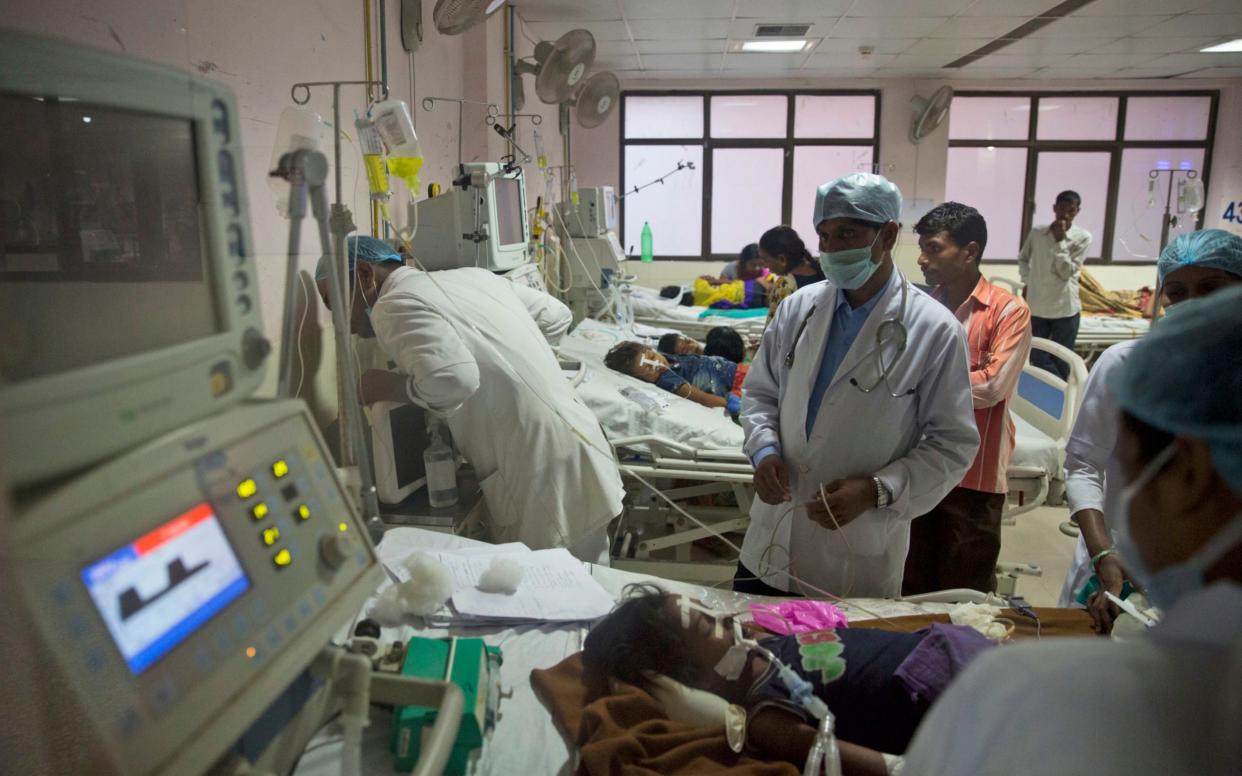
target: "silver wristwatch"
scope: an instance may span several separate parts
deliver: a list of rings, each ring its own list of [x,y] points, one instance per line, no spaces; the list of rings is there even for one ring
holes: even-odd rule
[[[876,507],[880,509],[888,507],[891,503],[891,496],[888,490],[878,477],[873,477],[876,489]]]

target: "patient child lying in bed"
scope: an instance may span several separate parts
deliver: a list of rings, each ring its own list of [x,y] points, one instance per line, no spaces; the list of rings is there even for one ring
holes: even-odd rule
[[[740,408],[741,386],[749,367],[717,356],[697,355],[665,355],[641,343],[629,341],[616,344],[605,356],[605,365],[615,371],[652,383],[665,390],[705,406],[726,408],[730,414],[736,415]]]
[[[657,345],[657,350],[663,354],[674,355],[696,355],[719,356],[735,363],[743,363],[746,357],[746,343],[740,334],[729,326],[718,326],[708,330],[706,339],[703,343],[679,333],[671,332],[661,337]]]
[[[717,309],[751,309],[767,307],[767,294],[775,280],[767,276],[752,280],[728,280],[703,276],[695,280],[690,291],[683,293],[682,288],[678,286],[668,286],[661,289],[660,295],[665,298],[680,298],[680,304],[684,306],[692,305]]]
[[[760,630],[750,635],[809,682],[834,715],[844,774],[886,773],[881,753],[902,754],[928,708],[969,661],[993,644],[970,628],[938,624],[911,634],[860,628],[765,637]],[[627,589],[627,599],[591,630],[584,643],[583,659],[586,669],[651,691],[653,675],[663,675],[688,686],[713,693],[745,709],[747,716],[746,745],[762,757],[783,760],[802,766],[815,736],[814,719],[790,698],[768,658],[751,651],[738,678],[730,681],[715,670],[733,643],[731,616],[718,619],[653,585],[634,585]]]

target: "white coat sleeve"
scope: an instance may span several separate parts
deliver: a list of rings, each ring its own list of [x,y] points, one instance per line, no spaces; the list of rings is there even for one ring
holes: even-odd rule
[[[406,392],[412,402],[442,416],[451,415],[478,390],[480,382],[479,367],[471,351],[448,320],[432,308],[412,295],[390,295],[381,300],[371,312],[372,325],[385,349],[396,362],[401,373],[410,376]]]
[[[944,325],[926,333],[933,349],[926,358],[929,369],[917,386],[919,440],[909,452],[875,473],[891,494],[892,502],[888,508],[892,514],[910,519],[925,514],[937,505],[950,490],[959,484],[974,459],[980,441],[973,410],[966,337],[961,325]]]
[[[513,283],[513,290],[534,320],[550,345],[556,346],[572,325],[573,317],[569,308],[558,300],[548,294],[518,283]]]
[[[1122,362],[1122,350],[1114,346],[1103,353],[1092,368],[1085,386],[1082,403],[1066,446],[1066,492],[1071,514],[1090,509],[1103,512],[1105,478],[1108,462],[1116,446],[1119,417],[1118,405],[1108,386],[1111,375]]]
[[[779,404],[781,388],[783,348],[781,341],[781,333],[790,321],[789,310],[794,306],[788,299],[777,307],[775,316],[764,332],[760,346],[752,362],[742,387],[742,403],[740,418],[745,433],[744,452],[752,462],[756,454],[766,447],[773,446],[780,450],[780,434]]]

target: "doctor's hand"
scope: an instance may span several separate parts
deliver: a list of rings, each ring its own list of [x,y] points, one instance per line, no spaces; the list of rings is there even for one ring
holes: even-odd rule
[[[753,481],[757,494],[762,501],[769,504],[778,504],[789,501],[792,497],[789,486],[789,474],[787,466],[779,454],[772,454],[762,459],[756,468]]]
[[[1115,619],[1119,616],[1121,609],[1104,595],[1105,590],[1120,598],[1125,580],[1125,573],[1117,555],[1110,555],[1101,559],[1098,564],[1097,575],[1100,582],[1100,589],[1088,598],[1088,610],[1093,622],[1093,627],[1099,634],[1106,635],[1111,632]]]
[[[401,403],[408,403],[406,388],[407,376],[386,370],[370,369],[362,374],[359,381],[359,399],[362,404],[369,405],[382,401],[387,401]]]
[[[845,526],[876,505],[876,488],[873,480],[869,478],[838,480],[828,483],[823,489],[827,505],[818,496],[807,504],[807,516],[823,527],[832,530]]]

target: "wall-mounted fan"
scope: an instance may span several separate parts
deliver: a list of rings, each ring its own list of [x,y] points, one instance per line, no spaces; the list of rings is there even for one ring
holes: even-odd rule
[[[950,86],[945,86],[937,90],[930,99],[915,96],[911,101],[913,109],[913,115],[910,133],[911,141],[916,144],[936,129],[947,116],[954,92]]]
[[[618,102],[620,91],[620,82],[613,72],[601,71],[590,76],[574,98],[575,114],[580,126],[589,130],[600,125]]]
[[[437,0],[433,13],[433,22],[440,33],[448,35],[459,35],[482,21],[490,14],[504,5],[505,0]]]
[[[524,107],[525,96],[520,75],[533,73],[536,77],[535,90],[540,100],[547,104],[559,104],[571,99],[585,79],[595,59],[596,47],[593,35],[585,29],[575,29],[563,35],[554,42],[543,41],[535,46],[534,61],[518,61],[514,66],[513,90],[514,110],[520,110]]]

